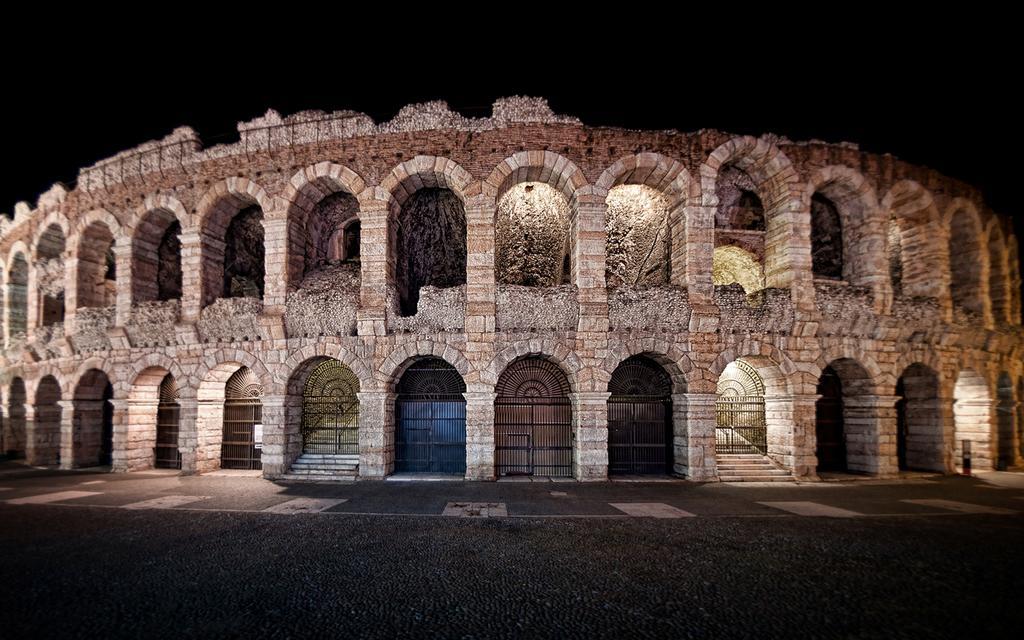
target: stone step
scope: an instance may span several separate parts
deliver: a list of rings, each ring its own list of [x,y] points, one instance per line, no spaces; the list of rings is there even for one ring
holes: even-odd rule
[[[302,475],[329,476],[335,475],[344,476],[344,475],[353,476],[357,474],[357,469],[336,469],[308,468],[298,469],[292,468],[287,474]]]
[[[303,454],[297,460],[321,461],[336,460],[355,461],[359,461],[359,456],[354,454],[338,454],[334,455],[326,454]]]
[[[770,464],[754,463],[747,464],[737,463],[720,463],[717,465],[719,470],[726,469],[735,469],[739,470],[744,469],[773,469],[777,468]]]
[[[318,475],[296,474],[289,473],[282,476],[282,479],[293,481],[338,482],[353,482],[357,479],[355,475]]]
[[[720,460],[764,460],[765,456],[758,454],[717,454],[716,458]]]
[[[793,478],[785,473],[781,475],[743,475],[733,476],[719,475],[720,482],[792,482]]]
[[[351,469],[353,470],[358,468],[358,464],[328,463],[330,464],[320,463],[294,463],[291,468],[294,469]]]

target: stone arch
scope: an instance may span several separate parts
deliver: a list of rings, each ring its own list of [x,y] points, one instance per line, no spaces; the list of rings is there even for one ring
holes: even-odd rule
[[[954,404],[953,409],[954,422],[953,441],[953,462],[956,469],[962,472],[963,447],[964,441],[969,441],[971,445],[972,470],[990,470],[994,468],[996,458],[994,428],[995,418],[994,414],[995,403],[988,383],[983,375],[970,368],[962,368],[957,375],[953,393]]]
[[[28,307],[30,275],[30,267],[26,256],[30,255],[24,243],[18,242],[12,248],[7,261],[6,282],[5,326],[8,346],[19,335],[24,337],[28,328]]]
[[[171,367],[178,368],[174,360],[140,359],[133,366],[133,374],[126,380],[127,398],[126,422],[128,427],[119,434],[115,431],[114,471],[134,471],[150,469],[157,466],[157,449],[161,448],[166,459],[160,466],[166,468],[182,468],[185,456],[189,458],[188,467],[192,467],[192,453],[184,447],[184,434],[180,429],[180,403],[182,378],[171,371]],[[176,392],[172,397],[166,397],[168,378]],[[169,428],[172,436],[169,441],[164,442],[161,430]],[[132,438],[126,437],[130,431]],[[177,438],[172,437],[177,431]]]
[[[54,465],[60,463],[60,436],[63,390],[58,378],[44,367],[38,382],[35,386],[33,419],[30,425],[26,453],[29,463],[33,465]]]
[[[114,444],[114,414],[112,402],[114,397],[113,378],[101,367],[106,364],[98,359],[84,364],[79,369],[72,396],[72,429],[71,438],[64,441],[71,447],[62,447],[62,467],[71,468],[108,465],[112,464]]]
[[[932,193],[920,184],[911,180],[902,180],[893,185],[882,200],[882,208],[889,215],[889,226],[887,243],[893,289],[896,294],[909,297],[930,297],[942,300],[945,292],[949,291],[948,249],[939,222],[939,215]]]
[[[534,150],[518,152],[505,159],[495,167],[481,186],[483,193],[497,202],[506,191],[516,184],[524,182],[540,182],[551,186],[562,193],[571,204],[575,200],[576,192],[588,184],[581,170],[570,160],[554,152]]]
[[[754,190],[764,208],[763,262],[767,287],[789,288],[797,268],[805,266],[800,256],[806,252],[803,248],[808,241],[809,215],[800,198],[797,173],[784,153],[764,138],[756,139],[748,135],[728,139],[716,148],[700,167],[702,205],[716,211],[720,204],[717,192],[722,171],[731,166],[748,175],[753,182]],[[729,238],[715,231],[715,244],[735,242],[737,238]],[[752,246],[753,251],[756,255],[758,251],[756,246]]]
[[[115,392],[118,397],[131,399],[133,393],[136,393],[135,385],[145,370],[162,370],[172,375],[178,384],[181,398],[195,399],[197,391],[197,385],[194,377],[187,375],[176,360],[161,353],[149,353],[134,360],[125,370],[120,383],[115,383]],[[152,395],[143,395],[142,399],[151,399],[158,396]],[[154,388],[158,388],[158,382]]]
[[[189,214],[178,200],[168,196],[152,195],[147,197],[142,207],[137,212],[135,223],[131,231],[131,303],[177,300],[182,298],[182,257],[180,236],[184,226],[192,227]]]
[[[274,394],[287,395],[289,382],[304,363],[311,362],[315,360],[333,359],[339,361],[351,370],[359,380],[360,390],[364,392],[377,389],[377,378],[373,369],[367,366],[366,361],[347,348],[332,342],[318,342],[308,344],[291,354],[281,366],[277,368],[272,387],[268,387]]]
[[[986,274],[989,258],[988,252],[983,250],[983,229],[979,212],[972,202],[964,198],[956,198],[948,205],[943,221],[943,225],[947,232],[950,273],[950,292],[954,309],[965,311],[979,318],[987,324],[991,317],[991,307],[988,292],[989,283]]]
[[[222,297],[253,297],[257,293],[262,297],[265,273],[264,236],[263,217],[275,209],[274,202],[259,185],[245,178],[232,177],[219,182],[208,190],[196,207],[201,246],[201,302],[203,307]],[[235,252],[240,266],[228,264]]]
[[[996,407],[996,469],[1005,470],[1016,465],[1018,458],[1018,451],[1020,444],[1017,438],[1019,429],[1017,422],[1017,405],[1020,399],[1016,397],[1013,380],[1007,371],[1001,370],[997,378]]]
[[[106,210],[95,210],[88,213],[79,223],[72,239],[76,272],[73,307],[77,309],[114,307],[116,300],[116,266],[114,250],[115,243],[121,236],[120,226],[116,218]]]
[[[688,355],[679,348],[677,344],[654,338],[628,340],[617,344],[609,349],[608,354],[605,358],[598,384],[606,386],[614,372],[622,362],[634,356],[644,356],[654,361],[665,369],[672,381],[673,387],[673,394],[687,393],[687,373],[692,370],[693,366]]]
[[[470,376],[472,368],[464,354],[454,345],[437,342],[431,343],[408,343],[398,347],[390,353],[378,369],[378,376],[380,388],[392,393],[405,370],[413,363],[421,358],[435,357],[445,361],[456,369],[470,389],[480,376]]]
[[[898,469],[914,470],[947,471],[951,462],[948,440],[950,435],[943,423],[943,409],[941,397],[938,359],[909,356],[905,365],[898,368],[899,373],[895,383],[896,437],[896,456]]]
[[[299,286],[305,274],[315,268],[309,264],[311,244],[319,246],[319,242],[311,243],[309,226],[311,222],[310,217],[317,214],[324,205],[338,210],[344,225],[360,221],[360,204],[358,197],[366,187],[364,179],[354,171],[342,165],[324,161],[301,169],[292,177],[282,196],[287,224],[286,284],[289,290]],[[338,229],[334,229],[328,237],[327,244]],[[317,237],[324,232],[317,227]],[[276,213],[267,219],[276,218]]]
[[[1008,272],[1008,264],[1005,241],[999,219],[994,216],[988,222],[986,231],[989,272],[989,296],[993,321],[997,324],[1004,324],[1009,322],[1011,314],[1010,309],[1012,297],[1010,292]]]
[[[841,262],[840,277],[851,285],[869,287],[876,290],[888,284],[889,278],[885,249],[884,216],[880,208],[874,187],[859,171],[843,165],[830,165],[819,169],[811,175],[805,195],[805,207],[809,212],[813,210],[815,196],[823,197],[836,208],[839,218],[841,243],[839,247]],[[816,260],[816,219],[812,211],[812,271]]]
[[[595,184],[598,190],[607,193],[619,186],[632,185],[647,187],[663,195],[667,201],[666,240],[668,247],[667,263],[669,267],[670,282],[679,285],[685,284],[686,228],[686,208],[699,203],[699,183],[692,179],[685,167],[680,162],[657,153],[644,152],[620,158],[603,172]]]
[[[269,376],[262,362],[250,354],[236,350],[221,350],[207,358],[198,377],[196,431],[195,469],[199,474],[221,468],[225,427],[225,407],[231,396],[228,387],[233,380],[237,380],[239,375],[249,377],[260,386],[259,397],[263,398]]]
[[[396,299],[391,310],[401,316],[414,316],[418,308],[419,293],[422,287],[431,286],[443,288],[465,285],[467,276],[468,237],[465,205],[470,189],[478,188],[471,180],[470,174],[455,162],[444,157],[419,156],[396,166],[380,185],[390,195],[390,212],[388,218],[388,273],[394,286]]]
[[[32,240],[32,254],[35,260],[39,260],[41,248],[45,254],[53,256],[62,256],[66,248],[66,240],[72,231],[66,216],[58,211],[52,211],[38,225]],[[53,240],[48,240],[47,235],[55,239],[59,237],[58,243],[59,247],[53,245]]]
[[[46,327],[63,323],[65,311],[66,266],[64,261],[68,234],[68,223],[64,217],[51,214],[43,223],[37,232],[34,242],[34,259],[33,269],[30,273],[34,276],[34,286],[30,285],[29,298],[35,294],[36,304],[36,325]],[[29,315],[31,324],[32,305],[30,301]]]
[[[819,471],[846,471],[866,473],[877,473],[889,470],[892,454],[884,444],[888,430],[886,420],[890,416],[877,400],[877,379],[865,364],[849,357],[828,359],[818,378],[816,410],[815,451]]]
[[[561,369],[567,378],[571,392],[576,393],[581,391],[579,378],[583,369],[582,362],[572,349],[564,344],[551,340],[542,339],[538,340],[520,341],[507,346],[495,355],[485,369],[481,373],[481,382],[492,389],[496,385],[501,374],[511,363],[520,358],[527,356],[540,357],[551,361]]]
[[[1008,268],[1010,283],[1010,291],[1009,316],[1011,324],[1022,325],[1022,308],[1021,293],[1024,288],[1024,282],[1022,282],[1022,277],[1021,264],[1019,256],[1019,244],[1017,239],[1012,233],[1007,237],[1008,253]]]

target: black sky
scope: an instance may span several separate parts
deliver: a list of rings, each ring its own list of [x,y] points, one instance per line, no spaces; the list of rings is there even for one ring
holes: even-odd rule
[[[486,115],[495,97],[518,94],[547,96],[556,112],[579,116],[586,124],[689,131],[707,127],[754,136],[769,131],[797,139],[856,142],[871,152],[888,152],[913,163],[924,164],[980,187],[991,207],[1015,218],[1018,237],[1024,237],[1018,188],[1021,142],[1018,39],[1000,33],[999,20],[963,20],[955,35],[940,28],[908,27],[824,33],[805,41],[790,38],[704,45],[656,25],[627,44],[602,39],[566,40],[554,48],[557,64],[532,39],[507,54],[499,33],[437,51],[420,43],[370,42],[357,46],[341,42],[306,50],[302,38],[279,43],[269,39],[212,49],[190,40],[186,51],[169,47],[126,49],[126,42],[110,42],[101,35],[64,45],[70,56],[59,64],[5,44],[2,81],[6,94],[5,180],[0,181],[0,211],[10,214],[17,200],[33,201],[55,181],[71,182],[81,167],[189,124],[207,144],[234,134],[236,122],[260,115],[269,107],[286,114],[303,109],[354,109],[386,121],[405,104],[440,98],[467,115]],[[88,41],[90,58],[74,59],[74,46]]]

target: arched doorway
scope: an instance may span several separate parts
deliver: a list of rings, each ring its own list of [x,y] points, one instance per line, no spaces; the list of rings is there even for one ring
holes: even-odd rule
[[[716,452],[720,454],[754,454],[767,455],[767,426],[765,414],[765,388],[764,383],[754,366],[742,359],[738,359],[727,365],[720,376],[717,389],[716,412]]]
[[[261,457],[262,449],[262,402],[263,388],[253,372],[247,367],[241,367],[225,383],[225,398],[223,412],[223,437],[221,451],[221,468],[256,470],[262,469]]]
[[[1016,426],[1014,391],[1012,380],[1007,373],[1003,371],[998,378],[997,429],[997,460],[996,469],[1005,470],[1015,464],[1014,445]]]
[[[965,442],[970,447],[972,467],[975,470],[990,470],[994,468],[996,460],[992,410],[995,408],[988,384],[982,376],[974,371],[967,369],[960,372],[954,387],[954,461],[957,470],[962,471]]]
[[[839,375],[830,365],[822,371],[816,391],[820,396],[816,404],[816,454],[818,462],[817,471],[847,471],[847,456],[843,416],[843,393],[842,382]]]
[[[573,477],[573,446],[572,409],[568,395],[570,390],[566,376],[554,363],[539,357],[527,357],[510,364],[499,378],[496,388],[495,425],[496,471],[498,475],[532,475],[558,477]]]
[[[359,389],[359,381],[350,369],[337,360],[328,359],[321,362],[310,374],[303,390],[301,433],[304,453],[321,454],[358,454],[359,403],[357,396]]]
[[[415,361],[402,375],[397,387],[395,472],[418,472],[423,473],[466,474],[466,423],[465,382],[455,367],[441,359],[431,357]]]
[[[672,380],[660,365],[643,356],[633,356],[622,362],[615,370],[608,385],[608,436],[609,474],[666,474],[672,471]]]
[[[156,441],[154,449],[154,464],[155,468],[182,469],[182,460],[179,443],[180,407],[179,403],[180,393],[173,376],[168,373],[161,382],[159,388],[159,397],[156,420]]]
[[[103,466],[111,464],[113,447],[113,388],[106,374],[98,369],[91,369],[84,374],[76,387],[74,397],[72,467]]]
[[[62,411],[60,403],[62,396],[60,385],[53,376],[47,375],[40,380],[36,390],[34,410],[34,419],[32,425],[33,434],[30,440],[30,449],[27,456],[29,463],[35,465],[47,465],[60,464],[60,430]]]
[[[8,412],[7,416],[9,424],[8,429],[9,436],[5,442],[7,456],[13,458],[25,458],[26,434],[26,407],[27,397],[25,384],[22,378],[18,377],[11,380],[8,402]]]

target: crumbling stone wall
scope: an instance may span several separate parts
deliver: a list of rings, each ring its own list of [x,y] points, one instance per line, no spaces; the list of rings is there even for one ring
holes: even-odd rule
[[[496,326],[501,330],[529,329],[538,330],[556,330],[575,329],[578,321],[579,311],[576,295],[576,288],[568,285],[549,287],[533,287],[502,284],[497,287],[496,297],[497,307]]]
[[[622,286],[609,293],[609,324],[611,330],[628,329],[668,329],[678,331],[689,329],[691,311],[685,287],[666,286],[656,287],[640,287]]]
[[[416,314],[421,287],[430,285],[443,288],[464,284],[466,280],[466,224],[464,208],[458,196],[450,189],[422,188],[415,193],[404,203],[398,215],[396,244],[398,255],[396,270],[396,279],[400,310],[403,317]]]
[[[669,263],[668,202],[664,195],[649,187],[641,185],[620,185],[609,191],[607,201],[606,281],[609,287],[624,285],[661,285],[669,282]]]
[[[567,265],[569,208],[565,197],[547,184],[527,182],[512,187],[499,202],[495,234],[495,265],[497,281],[502,284],[542,287],[556,286],[566,281]]]
[[[324,197],[314,208],[307,218],[304,269],[305,273],[315,272],[330,264],[336,263],[346,258],[353,258],[358,255],[358,251],[353,252],[350,245],[346,254],[346,226],[358,218],[359,204],[353,196],[345,192],[337,192]]]
[[[262,220],[264,212],[258,207],[253,206],[241,210],[229,223],[225,239],[224,268],[224,297],[229,298],[245,297],[261,299],[264,291],[264,260],[265,256]]]
[[[816,193],[811,198],[811,213],[812,271],[816,277],[841,280],[843,277],[843,246],[842,227],[838,209],[832,201],[820,194]]]
[[[299,289],[287,295],[286,328],[288,337],[345,336],[353,335],[356,327],[356,313],[359,304],[360,286],[360,268],[358,262],[344,262],[322,267],[306,274]]]

